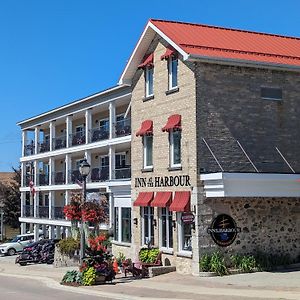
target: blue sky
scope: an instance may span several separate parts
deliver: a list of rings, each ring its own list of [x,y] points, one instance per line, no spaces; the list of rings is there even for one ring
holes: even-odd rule
[[[21,134],[16,122],[102,90],[115,85],[148,19],[155,18],[199,23],[251,30],[295,36],[300,37],[300,1],[296,0],[275,1],[265,0],[198,0],[181,1],[173,0],[129,1],[73,0],[1,0],[0,5],[0,93],[1,108],[0,129],[0,171],[10,171],[12,166],[18,166],[21,149]]]

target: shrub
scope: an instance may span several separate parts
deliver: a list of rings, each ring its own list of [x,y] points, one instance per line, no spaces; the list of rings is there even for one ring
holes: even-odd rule
[[[75,270],[71,270],[73,271],[67,271],[62,280],[62,283],[74,283],[81,284],[82,282],[82,274],[79,272]]]
[[[117,257],[116,258],[117,262],[119,267],[122,266],[123,260],[124,262],[126,260],[126,256],[121,252],[119,252]]]
[[[157,258],[158,255],[160,251],[156,248],[152,248],[154,249],[141,249],[139,253],[139,257],[142,262],[145,263],[154,263]]]
[[[88,267],[82,274],[82,284],[86,286],[90,286],[94,284],[96,279],[96,270],[92,267]]]
[[[204,254],[200,259],[199,263],[200,269],[200,271],[205,272],[209,272],[210,270],[210,266],[211,256],[207,254]]]
[[[257,270],[257,263],[255,257],[251,255],[249,256],[236,255],[232,255],[230,258],[231,262],[233,267],[241,270],[244,272],[251,272],[255,271],[256,268]]]
[[[80,242],[79,241],[72,238],[73,237],[68,237],[70,238],[60,240],[58,244],[58,246],[60,250],[61,253],[66,255],[70,255],[70,256],[74,255],[75,251],[79,250],[80,244]]]
[[[221,252],[214,252],[211,257],[210,260],[210,271],[215,272],[217,275],[222,276],[228,274],[228,272],[227,268],[225,264],[225,260],[223,256],[219,253]]]

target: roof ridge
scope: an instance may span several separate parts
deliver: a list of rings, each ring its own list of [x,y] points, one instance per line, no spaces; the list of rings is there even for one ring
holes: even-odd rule
[[[283,38],[287,39],[291,39],[298,40],[300,41],[300,37],[290,36],[283,35],[270,33],[255,31],[247,30],[232,28],[225,27],[212,25],[195,23],[190,22],[176,21],[169,20],[155,19],[149,19],[150,23],[152,21],[164,22],[169,23],[185,24],[189,25],[205,27],[219,29],[231,31],[235,31],[239,32],[250,33],[260,35],[271,36]]]

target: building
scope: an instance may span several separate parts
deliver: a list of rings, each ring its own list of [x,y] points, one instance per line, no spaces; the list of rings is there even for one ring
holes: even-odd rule
[[[111,206],[120,199],[131,199],[131,167],[130,163],[131,157],[130,147],[131,135],[130,108],[129,104],[131,95],[130,88],[120,85],[60,107],[18,123],[22,130],[22,145],[21,170],[22,174],[21,199],[21,215],[20,219],[22,233],[33,229],[37,240],[39,231],[43,230],[46,236],[57,238],[68,235],[71,224],[64,216],[63,211],[64,204],[69,203],[71,192],[81,190],[79,167],[80,161],[85,157],[91,166],[91,171],[87,179],[87,192],[94,192],[99,193],[107,197]],[[101,224],[101,229],[108,229],[112,224]],[[113,210],[110,206],[108,209],[111,213]]]
[[[220,249],[227,253],[251,253],[257,250],[271,254],[288,254],[295,259],[300,254],[300,163],[299,159],[300,139],[300,120],[299,116],[300,92],[300,39],[296,38],[195,24],[157,20],[149,20],[121,76],[120,83],[132,86],[131,112],[132,136],[132,242],[130,247],[115,246],[114,251],[135,257],[141,246],[150,243],[162,249],[164,263],[176,265],[178,272],[197,274],[199,270],[199,257],[205,253]]]

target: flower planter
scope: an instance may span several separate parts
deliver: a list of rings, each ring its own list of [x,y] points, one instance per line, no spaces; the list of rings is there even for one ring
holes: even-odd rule
[[[94,285],[95,284],[96,285],[105,283],[106,279],[106,276],[104,275],[97,275],[95,281]]]

